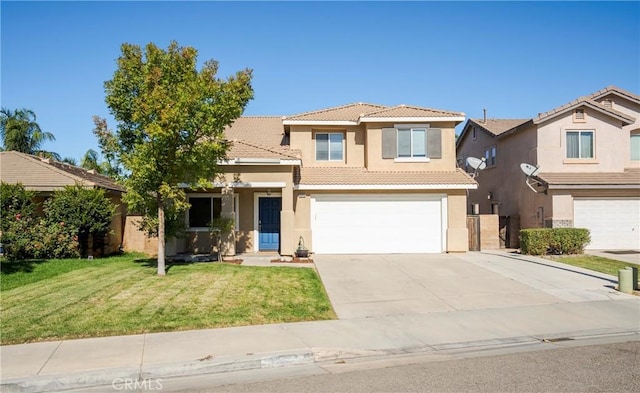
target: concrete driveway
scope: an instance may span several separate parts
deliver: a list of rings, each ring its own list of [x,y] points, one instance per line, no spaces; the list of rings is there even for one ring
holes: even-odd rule
[[[497,308],[610,299],[626,296],[614,290],[615,281],[605,275],[580,269],[569,269],[564,265],[537,258],[521,256],[514,257],[505,252],[487,253],[470,253],[463,254],[356,255],[313,255],[315,263],[338,317],[343,319]]]

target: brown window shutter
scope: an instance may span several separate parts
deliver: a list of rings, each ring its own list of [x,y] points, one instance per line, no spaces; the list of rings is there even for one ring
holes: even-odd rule
[[[431,158],[438,159],[442,158],[442,144],[441,129],[429,128],[427,131],[427,157]]]
[[[382,128],[382,159],[396,158],[397,151],[396,130],[395,128]]]

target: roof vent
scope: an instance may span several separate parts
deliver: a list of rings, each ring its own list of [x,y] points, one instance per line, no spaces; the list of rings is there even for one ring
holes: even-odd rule
[[[86,171],[91,174],[96,174],[96,173],[95,169],[91,169]]]
[[[45,163],[48,164],[52,161],[48,158],[40,157],[40,160]]]

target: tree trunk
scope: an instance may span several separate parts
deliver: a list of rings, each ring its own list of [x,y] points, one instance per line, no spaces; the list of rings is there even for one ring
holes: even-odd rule
[[[157,273],[159,276],[163,276],[166,274],[165,267],[165,223],[164,210],[162,198],[159,196],[157,197],[158,207],[158,266]]]

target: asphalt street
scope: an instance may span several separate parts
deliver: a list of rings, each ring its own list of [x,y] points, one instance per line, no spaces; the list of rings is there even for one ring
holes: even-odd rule
[[[452,360],[416,359],[417,363],[384,367],[384,362],[380,362],[370,370],[367,365],[361,365],[362,370],[341,372],[339,364],[328,368],[321,374],[298,377],[282,375],[273,380],[217,386],[222,380],[211,380],[209,388],[204,386],[207,382],[205,378],[164,381],[163,391],[234,393],[339,392],[457,392],[615,392],[620,393],[640,391],[640,341],[605,344],[529,351],[500,355],[475,354],[475,356]],[[173,389],[182,384],[183,389]],[[300,373],[312,373],[309,369]]]

